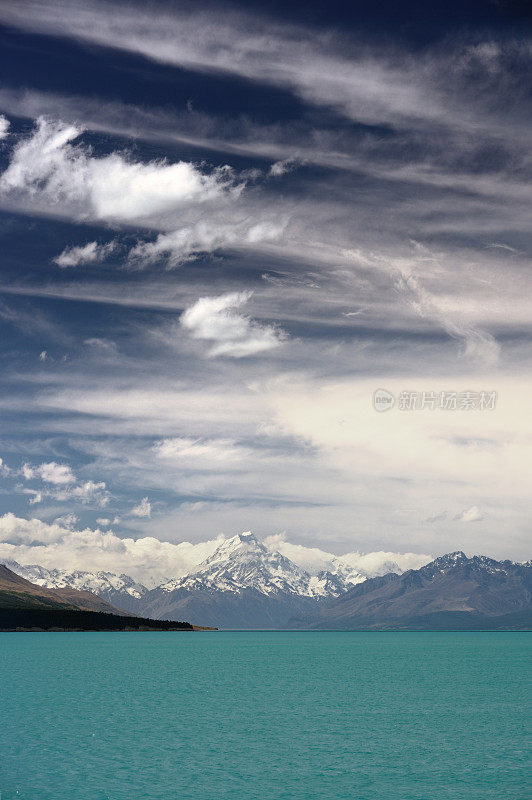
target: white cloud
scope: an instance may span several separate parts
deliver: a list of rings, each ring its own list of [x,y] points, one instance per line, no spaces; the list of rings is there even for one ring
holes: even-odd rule
[[[34,468],[34,473],[45,482],[60,485],[74,483],[76,479],[70,466],[65,464],[59,464],[55,462],[50,462],[48,463],[44,463],[39,466]]]
[[[111,524],[111,520],[108,518],[97,518],[96,521],[97,525],[101,527],[107,527]]]
[[[39,355],[39,360],[42,362],[49,360],[49,357],[46,350],[43,350]]]
[[[248,213],[243,221],[237,219],[229,222],[210,217],[208,221],[202,220],[192,225],[183,227],[169,233],[160,234],[153,242],[141,242],[130,250],[129,261],[133,264],[153,263],[164,258],[169,266],[175,267],[195,258],[202,252],[212,252],[220,248],[249,246],[278,239],[285,229],[287,220],[249,220]]]
[[[61,526],[61,527],[70,528],[79,522],[79,518],[75,514],[71,513],[68,513],[58,517],[54,520],[54,524]]]
[[[29,502],[30,505],[33,505],[41,503],[43,499],[43,493],[40,491],[27,488],[22,488],[21,490],[22,494],[28,495],[30,497]]]
[[[155,490],[168,498],[168,522],[139,520],[144,532],[149,525],[154,535],[184,529],[189,536],[204,537],[206,531],[227,531],[254,528],[259,536],[287,528],[299,542],[348,551],[420,551],[424,553],[477,549],[476,524],[427,524],[426,519],[445,508],[450,517],[474,504],[491,510],[483,525],[483,552],[498,557],[526,557],[528,516],[528,466],[532,434],[532,419],[527,406],[531,384],[526,375],[448,373],[435,378],[433,363],[404,371],[397,347],[391,351],[394,361],[387,378],[358,374],[361,361],[353,348],[347,350],[352,377],[315,376],[290,369],[276,375],[257,360],[246,365],[244,381],[239,362],[200,362],[203,370],[189,381],[171,373],[171,360],[163,379],[139,370],[134,383],[110,379],[103,385],[81,371],[39,395],[36,405],[21,394],[19,407],[52,413],[46,432],[81,438],[97,434],[128,441],[117,449],[109,442],[104,458],[105,478],[131,482],[138,498]],[[397,398],[402,390],[430,391],[497,390],[499,399],[494,411],[391,411],[380,415],[372,408],[372,392],[381,385]],[[179,495],[207,498],[208,502],[192,514],[179,504]],[[232,442],[251,451],[232,459]],[[375,352],[371,347],[363,359],[373,367]],[[205,449],[211,448],[226,461],[210,459]],[[317,349],[321,369],[325,350]],[[160,451],[154,443],[170,440]]]
[[[64,4],[48,0],[33,5],[31,14],[16,0],[4,0],[0,13],[3,20],[26,29],[43,31],[53,35],[62,35],[122,50],[138,53],[157,62],[172,64],[181,67],[232,74],[292,91],[306,102],[337,109],[352,119],[369,124],[390,123],[398,125],[412,119],[441,124],[459,123],[471,131],[471,109],[482,100],[466,93],[446,91],[440,74],[453,75],[454,83],[459,84],[478,58],[485,72],[486,51],[494,48],[486,41],[473,48],[466,46],[442,55],[428,50],[413,56],[396,48],[390,50],[344,36],[337,30],[318,32],[310,26],[282,24],[271,18],[227,10],[222,15],[201,5],[196,9],[173,7],[153,14],[142,4],[115,5],[96,0]],[[500,55],[489,59],[490,67],[502,65]]]
[[[132,516],[141,517],[151,517],[151,503],[149,502],[148,497],[144,497],[138,505],[134,506],[130,512]]]
[[[484,517],[478,506],[474,505],[464,510],[455,517],[456,521],[468,523],[472,522],[481,521]]]
[[[63,250],[60,255],[56,256],[53,260],[57,265],[63,268],[78,266],[84,264],[99,262],[103,261],[116,247],[116,242],[112,241],[104,245],[100,245],[96,241],[92,241],[82,246],[68,247]]]
[[[40,503],[46,497],[62,502],[73,500],[86,504],[92,504],[102,508],[109,503],[110,495],[104,482],[95,482],[91,480],[77,483],[77,479],[69,465],[49,462],[34,466],[26,463],[21,467],[20,474],[27,480],[39,480],[48,485],[39,490],[23,489],[23,493],[30,494],[34,497],[29,503]]]
[[[239,313],[235,310],[246,304],[253,294],[249,290],[225,294],[217,297],[203,297],[183,312],[180,321],[181,325],[194,338],[213,342],[207,354],[212,357],[223,356],[238,358],[249,356],[278,347],[286,337],[284,331],[275,327],[261,324]]]
[[[111,531],[93,530],[86,528],[82,530],[71,530],[55,523],[48,524],[37,519],[28,520],[16,517],[12,514],[6,514],[0,518],[0,559],[14,559],[24,564],[37,563],[48,568],[92,570],[107,570],[118,573],[125,573],[147,584],[155,585],[170,577],[178,577],[187,573],[213,553],[223,539],[219,538],[197,544],[186,542],[176,544],[149,537],[145,537],[135,540],[128,537],[121,539]]]
[[[5,139],[8,135],[10,124],[9,120],[4,116],[0,114],[0,140]]]
[[[379,574],[387,564],[396,564],[404,571],[411,569],[417,569],[433,560],[433,556],[428,554],[413,553],[409,552],[404,553],[389,551],[378,551],[371,553],[361,553],[357,551],[340,556],[342,561],[355,569],[370,575],[374,573]]]
[[[20,471],[22,475],[26,480],[30,480],[36,477],[36,473],[33,467],[26,463],[22,466]]]
[[[279,551],[283,555],[293,561],[301,567],[312,574],[316,574],[323,570],[333,570],[334,554],[316,547],[310,547],[292,543],[286,540],[286,534],[273,534],[266,537],[264,542],[268,548]]]
[[[22,489],[22,493],[31,495],[30,504],[42,503],[45,498],[49,498],[61,502],[66,502],[72,500],[77,501],[85,505],[92,505],[103,508],[108,505],[110,498],[105,482],[99,482],[87,481],[75,486],[67,486],[59,488],[35,490],[31,489]]]
[[[54,462],[49,462],[35,466],[25,463],[21,469],[21,473],[26,480],[39,479],[45,482],[60,485],[73,483],[76,479],[69,465],[61,464]]]
[[[8,207],[15,207],[32,214],[54,215],[82,222],[97,221],[118,227],[123,223],[136,224],[163,231],[154,241],[140,242],[129,251],[128,264],[138,267],[164,259],[169,266],[176,266],[219,248],[252,247],[278,239],[286,228],[288,215],[269,208],[265,214],[260,206],[254,211],[247,202],[245,206],[238,203],[246,182],[237,179],[229,166],[210,168],[183,161],[172,163],[162,160],[146,162],[134,161],[130,155],[117,151],[102,157],[93,156],[92,150],[77,141],[83,132],[82,127],[40,116],[33,133],[13,146],[9,165],[0,178],[0,196]],[[65,268],[103,261],[118,245],[114,240],[106,244],[91,241],[82,246],[67,247],[53,259],[58,266]]]
[[[272,177],[279,177],[284,175],[294,170],[298,163],[296,159],[287,159],[281,160],[273,163],[270,168],[269,173]]]
[[[434,556],[427,554],[394,552],[390,551],[379,551],[367,553],[361,553],[356,551],[339,556],[316,547],[309,547],[287,541],[285,534],[268,535],[264,540],[265,544],[270,548],[278,551],[312,574],[325,570],[333,572],[339,568],[349,567],[358,572],[369,575],[378,574],[385,570],[387,565],[396,564],[403,570],[416,569],[432,560]]]
[[[147,585],[155,585],[166,579],[181,576],[195,569],[204,559],[209,557],[225,539],[223,535],[195,544],[188,542],[173,543],[153,537],[143,537],[135,540],[129,537],[119,538],[111,531],[93,530],[89,528],[74,530],[56,522],[49,524],[36,519],[25,520],[10,513],[0,517],[0,559],[13,559],[22,564],[36,563],[48,568],[91,570],[104,570],[127,574]],[[367,570],[376,569],[386,561],[395,560],[403,569],[414,568],[427,562],[432,557],[415,554],[389,553],[349,554],[340,558],[317,548],[308,548],[287,542],[284,536],[269,536],[264,541],[267,546],[278,550],[312,573],[329,568],[336,558],[349,563],[357,558],[360,566]]]
[[[57,491],[52,495],[57,499],[63,501],[71,499],[77,500],[84,504],[92,504],[102,508],[108,505],[111,498],[104,481],[96,482],[89,480],[82,483],[67,490]]]
[[[94,157],[89,149],[75,142],[83,131],[78,127],[40,117],[32,135],[17,144],[13,149],[9,165],[0,178],[0,190],[2,194],[27,203],[29,208],[41,207],[49,213],[65,214],[81,220],[106,220],[120,222],[141,221],[158,215],[181,211],[188,206],[238,195],[243,187],[236,184],[228,167],[215,168],[209,173],[200,171],[194,164],[188,162],[168,163],[160,160],[146,163],[134,162],[121,153],[115,152],[103,157]],[[68,251],[64,256],[62,266],[68,266]],[[91,247],[83,255],[91,257]]]
[[[106,355],[113,356],[117,354],[118,350],[116,343],[109,339],[97,337],[93,337],[84,340],[84,344]]]
[[[213,440],[197,439],[186,437],[174,437],[162,440],[156,443],[153,448],[158,458],[196,463],[203,461],[208,463],[240,460],[250,452],[245,448],[236,444],[234,440],[224,439]]]
[[[9,475],[11,471],[9,467],[5,464],[2,458],[0,456],[0,475],[5,476]]]

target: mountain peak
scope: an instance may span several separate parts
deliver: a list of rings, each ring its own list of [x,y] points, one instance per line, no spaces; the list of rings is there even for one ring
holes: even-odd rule
[[[431,578],[438,574],[444,575],[456,568],[462,568],[469,569],[486,574],[502,573],[506,572],[516,564],[509,561],[498,561],[487,556],[477,555],[470,557],[466,556],[463,551],[456,551],[440,557],[431,562],[420,569],[419,573],[422,577]]]
[[[318,589],[311,585],[311,576],[289,559],[278,552],[269,549],[249,531],[245,531],[221,542],[212,555],[206,559],[191,573],[183,578],[171,581],[163,585],[164,590],[171,591],[180,588],[217,590],[239,592],[250,589],[265,595],[274,595],[281,593],[296,595],[313,596]]]
[[[247,531],[235,535],[222,541],[211,556],[198,566],[195,572],[201,570],[205,564],[219,561],[221,559],[238,557],[243,558],[255,557],[268,552],[266,547],[255,536],[252,532]]]
[[[450,553],[445,554],[435,559],[431,563],[435,565],[442,566],[452,566],[460,562],[466,561],[469,559],[463,551],[455,551]]]
[[[239,539],[243,543],[258,543],[258,541],[254,534],[250,531],[246,531],[238,534],[232,538]]]
[[[455,551],[443,555],[435,559],[424,566],[419,571],[419,575],[426,577],[433,577],[437,574],[444,574],[456,567],[468,563],[470,560],[463,551]]]

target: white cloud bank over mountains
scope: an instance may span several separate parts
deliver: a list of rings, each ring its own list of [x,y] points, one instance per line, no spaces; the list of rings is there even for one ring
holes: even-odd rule
[[[183,576],[191,571],[212,554],[227,537],[221,535],[210,540],[194,544],[189,542],[171,543],[154,537],[120,538],[111,530],[91,529],[76,530],[69,526],[68,520],[58,520],[50,524],[34,519],[27,520],[9,513],[0,517],[0,560],[13,560],[23,564],[38,564],[49,569],[104,571],[127,574],[147,586],[155,586],[167,579]],[[291,544],[282,534],[265,538],[266,546],[281,553],[312,574],[324,569],[330,569],[337,557],[328,551]],[[355,551],[342,556],[341,560],[354,569],[373,570],[388,562],[394,562],[403,569],[418,568],[433,558],[427,554],[380,552],[362,554]]]
[[[265,538],[264,542],[269,549],[277,551],[310,573],[314,574],[325,569],[334,569],[335,561],[338,557],[331,553],[315,547],[308,547],[287,541],[285,534],[274,534]],[[411,553],[402,553],[387,551],[378,551],[367,553],[353,551],[340,556],[341,561],[356,570],[369,573],[376,572],[385,564],[391,562],[396,564],[403,570],[416,569],[430,561],[433,557],[427,554]]]

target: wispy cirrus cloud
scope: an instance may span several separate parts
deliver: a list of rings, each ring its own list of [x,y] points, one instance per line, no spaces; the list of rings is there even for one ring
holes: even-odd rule
[[[508,47],[492,41],[462,45],[459,52],[426,52],[415,57],[396,48],[388,52],[333,30],[318,32],[310,27],[279,22],[266,16],[258,26],[256,16],[236,11],[228,5],[222,18],[208,9],[160,7],[155,15],[136,3],[72,2],[66,6],[56,0],[21,3],[5,0],[0,11],[0,19],[24,29],[68,37],[139,54],[155,61],[196,70],[232,74],[263,83],[290,89],[307,102],[339,109],[351,119],[371,124],[407,122],[413,119],[432,125],[459,125],[472,131],[475,127],[470,106],[481,104],[487,92],[500,84],[501,75],[507,75],[506,61],[515,51],[515,42]],[[453,88],[462,83],[467,91],[467,79],[480,67],[484,70],[479,93],[451,92],[443,75],[453,74]],[[492,122],[500,132],[500,125],[488,114],[485,123]]]
[[[286,220],[272,218],[259,221],[248,218],[248,214],[243,214],[243,219],[236,218],[230,222],[214,217],[168,233],[158,235],[153,242],[140,242],[129,251],[129,261],[132,265],[151,263],[164,259],[167,265],[171,267],[178,266],[204,252],[212,252],[221,248],[253,246],[263,242],[274,241],[280,237],[286,226]]]
[[[206,465],[210,468],[213,462],[239,461],[251,454],[249,450],[233,440],[227,439],[208,439],[185,437],[170,437],[156,443],[153,448],[157,457],[164,460],[180,462],[197,466]]]
[[[115,357],[118,353],[118,348],[115,342],[107,338],[99,337],[91,337],[84,340],[84,344],[88,346],[92,351],[110,357]]]
[[[405,300],[420,316],[437,322],[448,334],[462,343],[461,354],[484,366],[490,367],[498,362],[501,347],[490,333],[474,325],[458,313],[450,313],[441,302],[438,297],[423,287],[422,283],[412,270],[407,271],[403,269],[397,283],[398,289]]]

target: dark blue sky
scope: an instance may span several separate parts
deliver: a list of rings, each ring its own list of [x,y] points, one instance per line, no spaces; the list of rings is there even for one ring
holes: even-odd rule
[[[21,560],[80,562],[73,530],[86,529],[94,564],[107,563],[101,531],[107,531],[109,568],[128,568],[120,561],[121,541],[150,535],[163,542],[198,541],[251,528],[260,535],[285,533],[288,540],[341,553],[350,550],[437,553],[457,548],[525,558],[530,512],[525,476],[532,436],[528,410],[530,346],[530,14],[527,2],[476,2],[142,3],[9,0],[1,4],[0,167],[1,482],[0,505],[6,551]],[[471,392],[477,408],[401,410],[399,397],[406,393]],[[385,387],[396,396],[396,407],[385,416],[372,408],[373,391]],[[498,393],[494,410],[479,407],[482,392]]]

